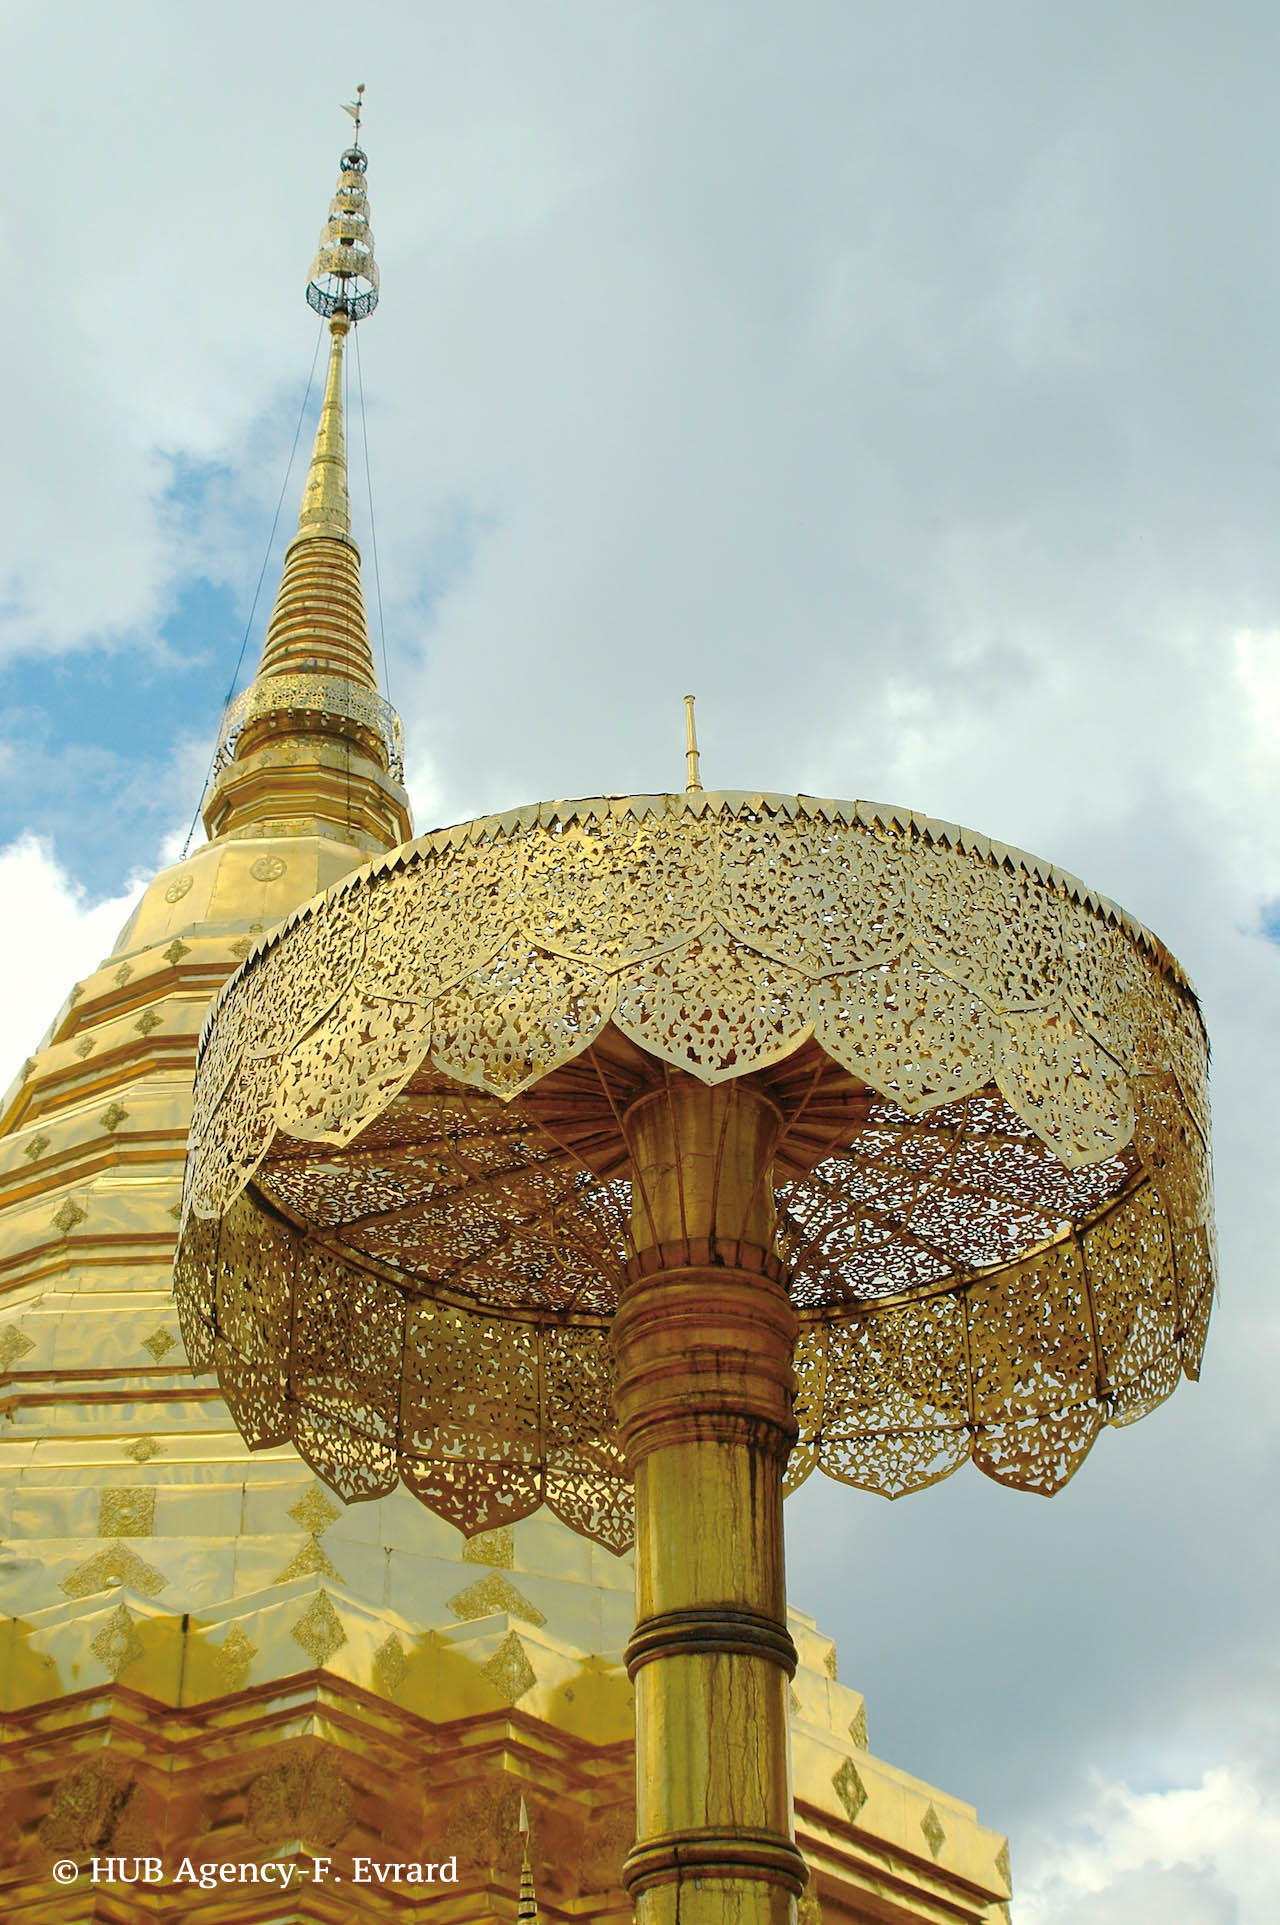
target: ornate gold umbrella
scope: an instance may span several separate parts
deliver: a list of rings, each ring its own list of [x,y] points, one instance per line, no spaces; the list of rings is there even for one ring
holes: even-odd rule
[[[468,1534],[548,1506],[615,1551],[637,1539],[637,1626],[627,1657],[637,1688],[638,1840],[627,1873],[642,1918],[693,1925],[782,1922],[805,1874],[791,1837],[781,1497],[813,1469],[891,1497],[946,1476],[968,1457],[994,1479],[1049,1495],[1074,1473],[1103,1425],[1134,1421],[1197,1371],[1213,1289],[1205,1034],[1187,979],[1156,938],[1066,874],[954,826],[871,804],[693,790],[681,794],[546,804],[422,837],[319,897],[258,946],[216,1004],[202,1042],[177,1289],[192,1364],[213,1368],[250,1444],[290,1442],[348,1500],[378,1496],[399,1479]]]

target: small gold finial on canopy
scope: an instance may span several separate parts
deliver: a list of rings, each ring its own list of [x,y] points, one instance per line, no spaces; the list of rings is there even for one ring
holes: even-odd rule
[[[694,708],[696,697],[688,693],[684,698],[686,717],[686,763],[687,777],[685,787],[686,793],[703,791],[700,776],[700,758],[697,742]]]

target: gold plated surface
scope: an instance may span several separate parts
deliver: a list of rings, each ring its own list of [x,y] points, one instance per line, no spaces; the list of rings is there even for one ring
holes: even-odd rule
[[[635,1171],[619,1120],[628,1104],[676,1070],[712,1087],[748,1076],[778,1109],[776,1246],[801,1323],[793,1485],[813,1468],[890,1496],[921,1486],[971,1458],[992,1478],[1048,1494],[1068,1479],[1105,1423],[1132,1422],[1198,1369],[1212,1287],[1205,1037],[1193,994],[1157,939],[1070,877],[953,826],[881,807],[772,796],[696,793],[544,805],[422,838],[301,911],[253,955],[216,1005],[202,1047],[177,1283],[184,1331],[196,1366],[215,1367],[251,1442],[293,1442],[346,1497],[375,1495],[403,1477],[430,1506],[469,1532],[504,1524],[541,1503],[615,1549],[631,1537],[630,1484],[614,1428],[608,1326],[629,1261]]]

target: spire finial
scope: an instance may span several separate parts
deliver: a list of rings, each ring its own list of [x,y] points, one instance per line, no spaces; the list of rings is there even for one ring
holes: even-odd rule
[[[351,326],[370,315],[377,303],[379,283],[365,182],[367,158],[358,141],[364,83],[359,84],[356,101],[343,106],[356,123],[356,141],[341,155],[339,180],[312,265],[307,290],[308,305],[328,319],[332,340],[325,394],[299,520],[299,532],[349,536],[350,526],[342,404],[342,343]]]
[[[341,154],[339,180],[311,267],[307,291],[308,305],[327,318],[343,313],[352,324],[370,315],[378,303],[379,281],[365,182],[368,158],[358,141],[365,83],[359,84],[356,102],[342,105],[355,121],[355,139]]]
[[[685,786],[686,792],[701,792],[703,788],[700,778],[700,758],[697,742],[694,711],[695,697],[691,694],[684,697],[686,716],[686,759],[687,777]]]
[[[351,116],[354,122],[354,144],[359,145],[360,124],[365,87],[365,83],[358,83],[356,90],[357,99],[352,103],[342,103],[343,110]]]

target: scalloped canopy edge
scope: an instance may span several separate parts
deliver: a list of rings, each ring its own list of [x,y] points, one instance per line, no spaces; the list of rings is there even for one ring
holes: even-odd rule
[[[212,1004],[199,1034],[202,1049],[226,991],[247,969],[313,913],[319,902],[337,899],[376,876],[397,871],[438,850],[454,850],[520,835],[529,830],[603,819],[635,819],[762,813],[786,819],[855,824],[902,835],[916,835],[928,842],[1027,875],[1120,928],[1146,952],[1168,978],[1189,995],[1199,1014],[1199,997],[1183,966],[1151,930],[1113,900],[1091,889],[1075,875],[1028,852],[940,818],[876,802],[762,792],[709,790],[684,793],[616,795],[538,802],[429,831],[356,868],[325,891],[298,906],[280,924],[262,934]]]

